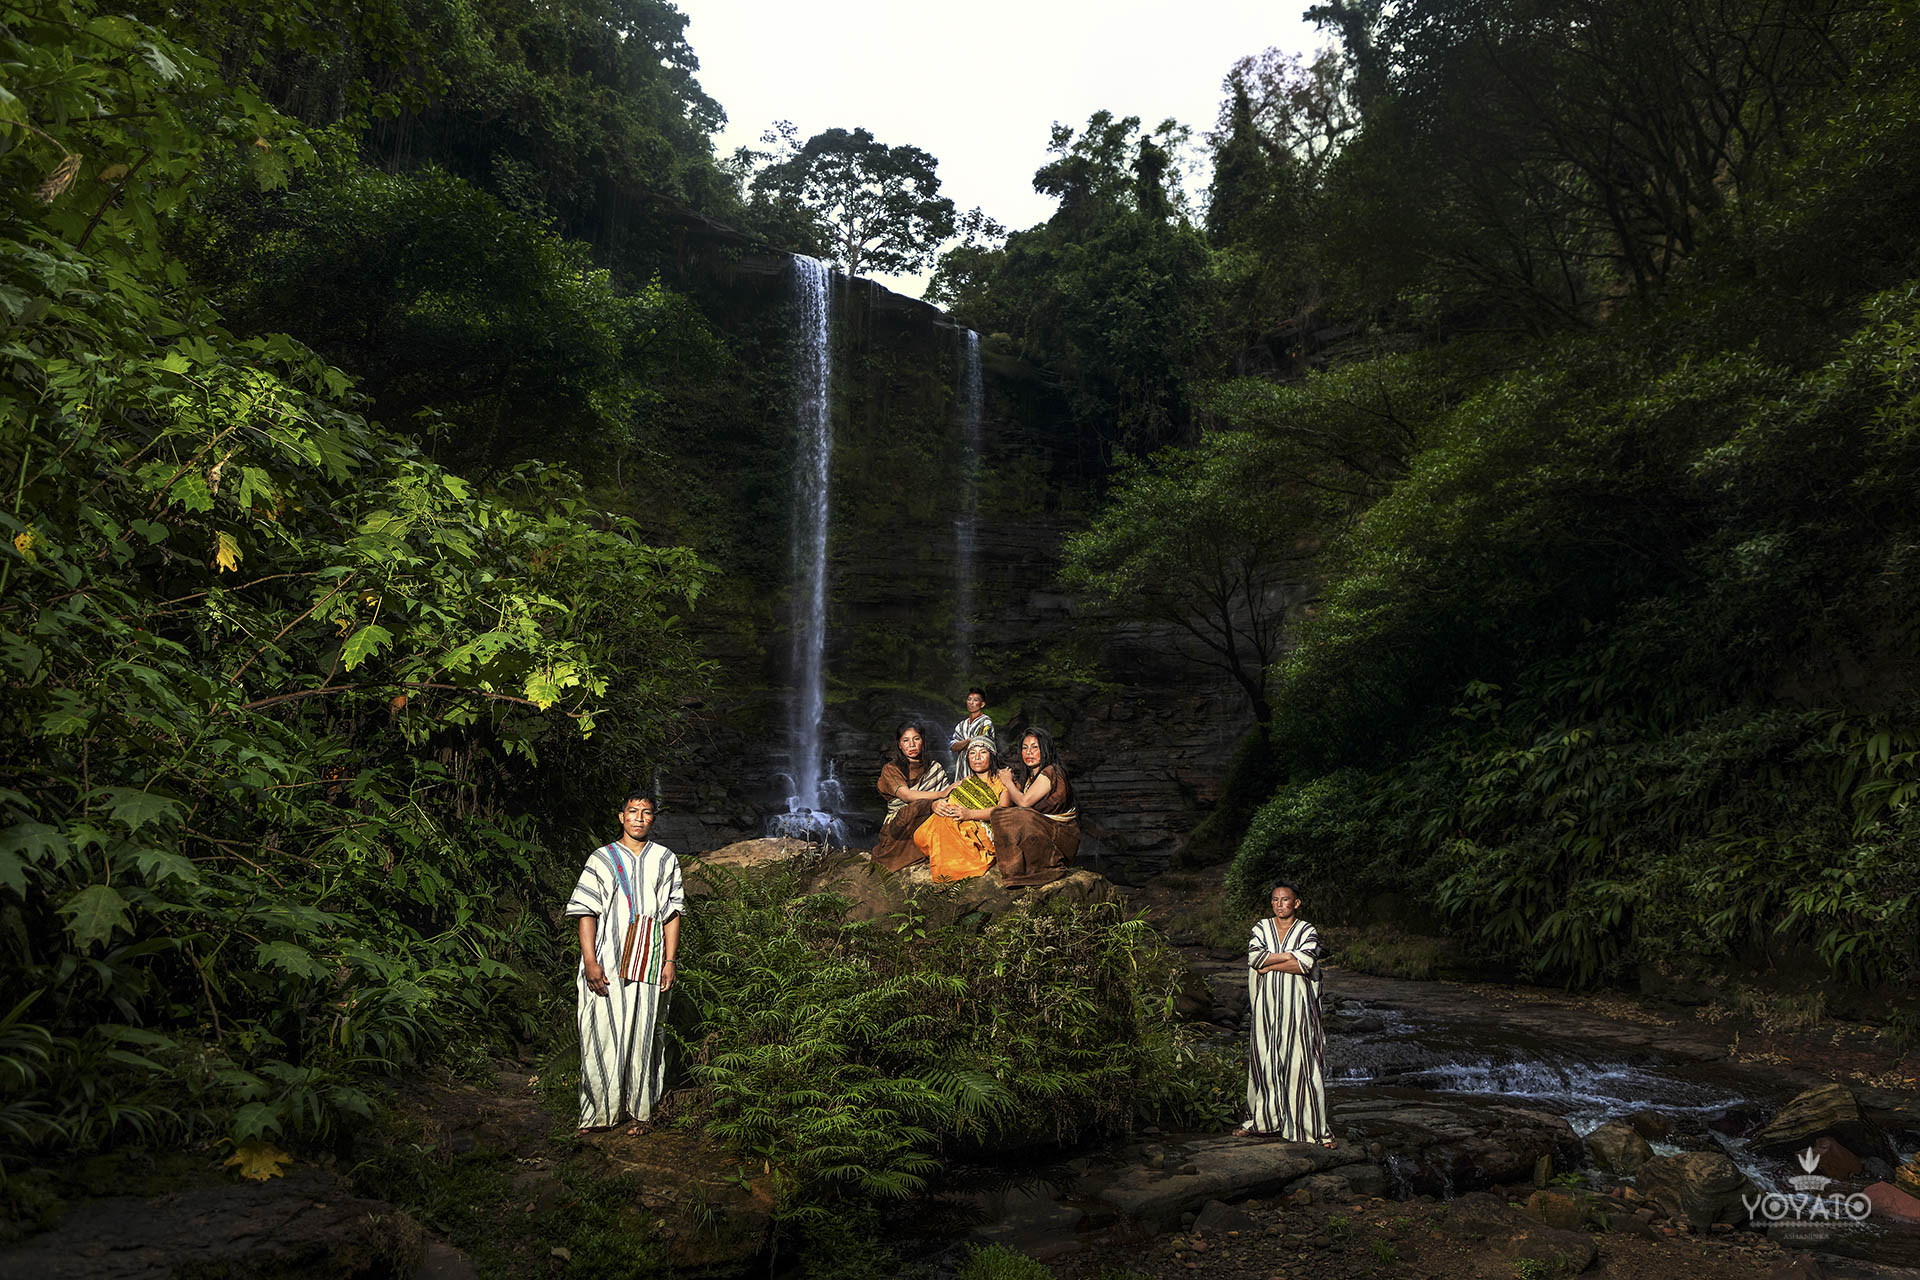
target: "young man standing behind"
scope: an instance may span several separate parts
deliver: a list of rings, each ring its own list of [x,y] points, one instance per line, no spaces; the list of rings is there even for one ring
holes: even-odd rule
[[[952,777],[966,778],[965,757],[971,739],[984,736],[991,742],[996,742],[993,721],[985,714],[986,696],[983,689],[976,687],[969,689],[966,700],[967,716],[955,726],[949,746],[954,758]]]

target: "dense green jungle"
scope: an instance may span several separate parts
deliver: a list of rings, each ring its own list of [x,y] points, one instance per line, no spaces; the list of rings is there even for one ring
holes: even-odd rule
[[[807,253],[851,270],[932,271],[927,307],[875,291],[846,334],[835,540],[922,577],[833,642],[867,662],[833,697],[884,687],[952,705],[962,689],[940,658],[956,609],[942,566],[959,332],[977,331],[1000,416],[981,501],[1058,531],[1040,587],[1077,602],[1045,644],[983,635],[973,670],[1041,718],[1117,687],[1099,636],[1118,619],[1152,618],[1188,638],[1194,679],[1222,682],[1246,731],[1180,855],[1191,866],[1228,864],[1229,911],[1252,918],[1278,873],[1309,879],[1319,920],[1444,931],[1489,972],[1583,988],[1779,974],[1913,1042],[1920,1021],[1920,647],[1920,10],[1909,0],[1325,0],[1317,58],[1254,51],[1224,74],[1219,120],[1200,135],[1113,111],[1055,126],[1035,187],[1058,202],[1048,221],[1012,231],[940,197],[934,156],[852,129],[722,156],[683,15],[665,0],[0,1],[0,717],[0,1189],[13,1235],[58,1216],[62,1168],[132,1152],[190,1151],[251,1173],[327,1159],[416,1211],[434,1192],[399,1155],[365,1156],[400,1081],[430,1068],[477,1079],[502,1055],[539,1063],[566,1126],[575,949],[556,912],[621,796],[696,747],[739,688],[776,689],[786,641],[791,411],[779,254]],[[1178,967],[1148,925],[1113,908],[1066,908],[957,932],[913,914],[848,925],[832,901],[747,876],[690,918],[688,994],[675,1008],[675,1117],[765,1171],[789,1255],[875,1251],[873,1208],[918,1195],[950,1160],[1231,1117],[1240,1066],[1190,1039],[1173,1012]],[[564,1274],[640,1256],[589,1197]],[[764,713],[743,710],[725,742],[765,741]],[[1186,152],[1210,162],[1203,190],[1180,181]]]

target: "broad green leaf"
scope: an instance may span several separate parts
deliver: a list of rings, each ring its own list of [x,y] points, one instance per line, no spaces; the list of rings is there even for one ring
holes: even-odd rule
[[[54,691],[51,701],[56,704],[40,718],[40,732],[50,736],[84,733],[90,725],[92,709],[70,690],[60,689]]]
[[[31,821],[17,824],[0,833],[0,852],[20,858],[29,863],[49,860],[53,866],[60,867],[71,855],[72,847],[68,839],[59,829],[44,823]]]
[[[391,633],[385,628],[376,624],[369,624],[352,633],[342,649],[342,665],[348,671],[354,670],[363,662],[392,640]]]
[[[281,1126],[277,1110],[266,1102],[248,1102],[239,1108],[235,1115],[232,1130],[234,1138],[241,1143],[243,1148],[251,1142],[258,1142],[267,1132],[279,1133]]]
[[[190,860],[174,852],[152,848],[141,848],[134,853],[134,861],[149,885],[153,885],[168,879],[177,880],[184,884],[199,883],[200,877],[198,870]]]
[[[116,930],[131,932],[127,901],[110,885],[90,885],[73,896],[60,909],[60,913],[68,918],[67,929],[76,946],[83,952],[95,943],[108,941]]]
[[[289,942],[276,940],[258,945],[256,952],[256,962],[263,967],[271,967],[303,977],[322,977],[327,969],[307,950]]]
[[[125,823],[130,830],[136,831],[153,822],[177,821],[181,809],[177,803],[165,797],[130,788],[108,787],[99,789],[108,799],[110,815],[116,820]]]

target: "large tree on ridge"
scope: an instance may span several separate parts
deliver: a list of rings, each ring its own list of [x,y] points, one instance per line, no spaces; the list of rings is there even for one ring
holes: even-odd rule
[[[764,140],[785,143],[789,154],[765,167],[752,181],[753,194],[770,202],[798,205],[814,216],[829,259],[849,276],[866,272],[911,273],[929,266],[940,244],[954,232],[953,201],[939,195],[938,160],[916,146],[886,146],[865,129],[829,129],[796,146],[790,124],[769,133]]]

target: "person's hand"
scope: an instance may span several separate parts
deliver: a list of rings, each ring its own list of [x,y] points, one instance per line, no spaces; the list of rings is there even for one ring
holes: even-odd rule
[[[662,991],[668,990],[673,986],[676,975],[676,965],[674,960],[668,959],[663,962],[659,985]]]
[[[584,974],[587,987],[597,995],[606,996],[609,990],[609,979],[602,966],[595,959],[589,958],[584,961]]]
[[[949,801],[943,799],[934,805],[935,814],[951,819],[957,818],[959,809]]]

